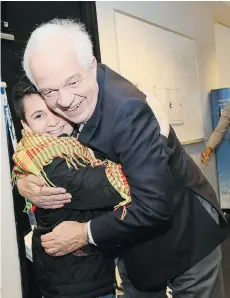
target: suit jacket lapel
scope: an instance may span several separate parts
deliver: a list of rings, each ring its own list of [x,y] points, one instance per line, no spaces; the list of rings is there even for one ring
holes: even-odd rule
[[[84,144],[87,145],[94,134],[100,122],[102,115],[103,94],[104,88],[104,75],[105,77],[104,71],[100,68],[98,68],[97,73],[97,80],[99,88],[98,98],[98,102],[97,103],[96,108],[92,116],[84,126],[79,136],[79,141]]]

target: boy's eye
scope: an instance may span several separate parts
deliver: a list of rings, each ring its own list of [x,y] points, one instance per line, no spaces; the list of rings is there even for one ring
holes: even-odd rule
[[[41,116],[43,115],[39,114],[35,116],[35,119],[41,119],[43,117]]]

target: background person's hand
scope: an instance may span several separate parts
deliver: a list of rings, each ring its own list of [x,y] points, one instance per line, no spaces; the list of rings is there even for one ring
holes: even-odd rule
[[[54,209],[63,207],[64,204],[71,202],[71,195],[67,193],[65,189],[56,187],[46,187],[44,179],[36,177],[35,175],[29,175],[25,177],[17,180],[17,184],[20,195],[26,198],[27,199],[36,206],[45,209]]]
[[[78,250],[88,244],[87,238],[87,223],[81,223],[73,221],[65,221],[60,224],[54,228],[52,232],[46,234],[41,236],[41,243],[47,254],[54,256],[62,256],[67,254]]]
[[[201,156],[201,160],[202,164],[206,164],[208,160],[209,160],[211,155],[213,151],[214,150],[210,147],[206,147],[205,151],[203,152],[202,152]]]

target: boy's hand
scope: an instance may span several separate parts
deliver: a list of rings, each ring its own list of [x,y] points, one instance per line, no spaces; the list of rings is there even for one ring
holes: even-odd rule
[[[30,175],[18,180],[17,179],[17,184],[20,195],[26,198],[27,199],[36,206],[41,208],[48,209],[52,209],[59,208],[63,207],[64,204],[71,202],[71,200],[72,196],[70,194],[66,193],[66,190],[62,188],[50,187],[46,187],[44,179],[36,177],[35,175]]]

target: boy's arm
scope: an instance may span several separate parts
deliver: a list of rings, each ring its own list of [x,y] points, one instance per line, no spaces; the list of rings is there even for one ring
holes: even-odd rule
[[[66,189],[68,193],[72,194],[72,202],[64,205],[64,208],[76,208],[80,210],[105,209],[110,209],[119,204],[121,200],[119,193],[110,185],[105,173],[105,168],[100,166],[92,168],[93,167],[81,167],[77,170],[73,167],[69,168],[64,159],[59,158],[55,158],[52,163],[46,166],[44,170],[49,180],[57,187],[62,187]]]

